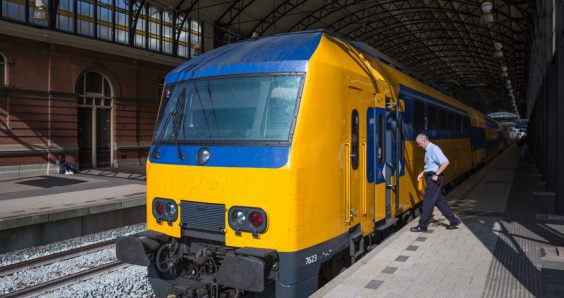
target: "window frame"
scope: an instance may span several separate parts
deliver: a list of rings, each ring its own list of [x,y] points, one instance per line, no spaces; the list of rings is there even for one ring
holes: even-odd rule
[[[454,112],[450,110],[447,110],[447,131],[454,131],[455,124],[454,120]]]
[[[426,129],[426,115],[425,117],[426,106],[424,101],[417,99],[413,99],[412,104],[412,123],[413,129],[417,129],[424,130]],[[416,102],[418,104],[422,104],[423,108],[421,112],[423,117],[423,121],[420,126],[418,122],[416,127],[416,123],[415,121],[416,117],[416,112],[420,110],[415,109]]]
[[[447,121],[447,111],[445,108],[441,107],[439,107],[438,116],[438,127],[437,129],[441,131],[447,131],[448,124]],[[441,112],[443,112],[443,116],[441,119]]]
[[[437,106],[433,104],[429,104],[428,102],[427,107],[427,130],[437,130],[438,126],[437,121]],[[433,113],[430,113],[431,108],[432,109],[434,109],[434,123],[431,123],[431,119],[433,119],[429,116]],[[434,128],[430,125],[434,124]]]
[[[165,90],[178,84],[191,83],[200,81],[247,77],[280,76],[299,76],[300,80],[294,113],[288,139],[283,141],[261,140],[251,140],[247,141],[233,140],[191,141],[179,141],[178,143],[182,145],[211,146],[217,146],[221,147],[226,146],[236,146],[238,145],[250,147],[289,147],[292,145],[296,126],[297,119],[301,105],[305,82],[306,73],[302,72],[283,73],[277,72],[269,72],[265,73],[259,73],[239,74],[227,75],[215,77],[204,77],[202,78],[179,81],[173,83],[165,84]],[[151,141],[154,142],[159,125],[159,121],[163,121],[164,117],[159,109],[157,120]],[[161,140],[161,145],[175,145],[176,142],[168,140]]]

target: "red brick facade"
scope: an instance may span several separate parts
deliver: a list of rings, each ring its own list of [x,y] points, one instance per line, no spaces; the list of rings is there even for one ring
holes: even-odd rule
[[[12,63],[7,64],[7,86],[0,85],[0,176],[12,176],[7,174],[2,175],[3,167],[10,167],[8,171],[16,171],[15,167],[27,165],[46,165],[48,161],[54,163],[59,154],[65,154],[69,162],[76,162],[78,157],[78,93],[75,93],[77,81],[84,73],[91,71],[98,72],[109,78],[113,88],[113,165],[118,166],[121,159],[144,161],[148,155],[148,147],[151,141],[159,103],[158,80],[175,67],[132,58],[62,45],[49,43],[0,34],[0,51],[11,57]],[[47,148],[53,153],[48,155]]]

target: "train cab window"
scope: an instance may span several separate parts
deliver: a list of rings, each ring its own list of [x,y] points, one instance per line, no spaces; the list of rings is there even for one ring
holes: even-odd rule
[[[454,130],[454,116],[453,112],[449,111],[448,114],[448,130],[450,131]]]
[[[404,140],[404,122],[403,115],[400,119],[400,137],[399,144],[400,156],[400,160],[403,161],[405,157]]]
[[[441,130],[446,130],[447,126],[447,120],[446,113],[445,109],[441,108],[439,108],[439,114],[438,123],[439,121],[438,129]]]
[[[425,106],[423,101],[417,100],[414,99],[412,108],[413,115],[412,120],[413,118],[413,128],[416,129],[425,129]]]
[[[427,109],[427,120],[428,118],[427,125],[427,130],[436,130],[437,128],[437,109],[435,105],[428,104]]]
[[[458,132],[462,130],[461,119],[461,115],[459,114],[455,114],[455,127],[456,128],[453,130]]]
[[[379,165],[383,165],[383,159],[384,161],[383,155],[383,151],[384,145],[383,141],[384,135],[383,137],[384,126],[383,117],[382,113],[378,113],[378,134],[377,138],[378,162]]]
[[[351,157],[351,166],[353,170],[357,170],[359,165],[359,121],[360,123],[359,115],[358,111],[356,109],[352,111],[351,120],[351,153],[350,151]]]

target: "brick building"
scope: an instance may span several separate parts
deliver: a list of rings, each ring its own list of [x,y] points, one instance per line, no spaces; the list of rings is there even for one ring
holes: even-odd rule
[[[67,160],[82,168],[111,166],[117,167],[143,166],[148,155],[165,75],[177,66],[183,63],[186,59],[80,36],[7,22],[0,20],[0,177],[52,173],[56,172],[55,162],[58,156],[65,154]]]

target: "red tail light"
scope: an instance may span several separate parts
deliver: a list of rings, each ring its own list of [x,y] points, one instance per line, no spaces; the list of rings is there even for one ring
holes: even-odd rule
[[[164,211],[164,204],[161,202],[159,202],[155,205],[156,211],[158,214],[162,214]]]
[[[262,215],[258,212],[252,212],[249,217],[250,223],[253,227],[259,228],[263,223],[264,220]]]

